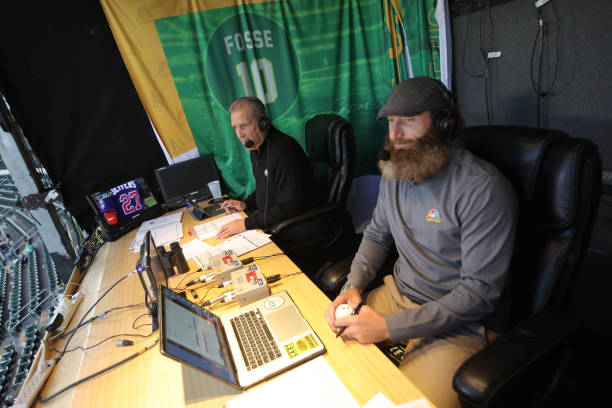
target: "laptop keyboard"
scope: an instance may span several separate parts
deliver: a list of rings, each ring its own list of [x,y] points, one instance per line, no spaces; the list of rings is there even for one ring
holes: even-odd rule
[[[239,344],[240,349],[248,371],[261,366],[274,360],[281,357],[281,353],[259,309],[255,309],[230,319],[231,324]]]

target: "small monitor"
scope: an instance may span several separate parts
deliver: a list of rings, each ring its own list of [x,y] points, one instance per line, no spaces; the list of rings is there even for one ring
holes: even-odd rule
[[[113,241],[130,231],[149,219],[157,217],[164,213],[164,210],[143,178],[139,177],[103,191],[90,194],[86,197],[96,215],[97,220],[105,239]]]
[[[165,203],[168,208],[175,208],[186,204],[194,200],[198,201],[213,197],[207,183],[220,179],[220,174],[211,153],[195,158],[191,159],[156,169],[155,174],[161,190]]]

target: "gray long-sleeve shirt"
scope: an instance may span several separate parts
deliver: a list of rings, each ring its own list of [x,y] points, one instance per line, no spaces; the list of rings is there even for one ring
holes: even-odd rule
[[[394,268],[394,277],[399,291],[420,306],[415,309],[385,316],[392,342],[414,338],[434,336],[458,328],[468,323],[481,320],[495,310],[504,288],[514,246],[517,212],[516,196],[510,184],[494,166],[478,158],[462,148],[452,148],[452,158],[441,172],[419,185],[382,176],[377,204],[371,222],[364,232],[363,239],[351,267],[347,282],[363,288],[372,280],[395,242],[399,256]]]

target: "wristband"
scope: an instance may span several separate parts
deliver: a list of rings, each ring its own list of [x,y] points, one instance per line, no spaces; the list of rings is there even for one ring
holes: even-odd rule
[[[350,289],[357,289],[360,294],[361,294],[362,290],[361,287],[356,284],[352,283],[348,283],[344,285],[341,290],[340,293],[342,293]]]

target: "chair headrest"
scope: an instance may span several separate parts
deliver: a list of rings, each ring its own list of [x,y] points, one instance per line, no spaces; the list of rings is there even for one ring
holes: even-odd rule
[[[308,120],[305,125],[305,132],[306,148],[309,153],[310,160],[314,162],[326,162],[331,168],[335,168],[341,164],[342,160],[342,153],[340,141],[338,139],[342,130],[347,126],[351,127],[350,123],[340,116],[332,114],[321,114],[313,117]]]
[[[479,157],[493,164],[506,176],[513,186],[518,197],[520,209],[524,222],[526,216],[531,227],[544,228],[555,227],[572,222],[574,207],[573,202],[576,192],[568,172],[576,166],[577,155],[567,148],[560,148],[561,144],[566,143],[570,140],[565,133],[559,131],[535,128],[507,126],[480,126],[465,128],[458,132],[458,142]]]
[[[573,224],[580,210],[578,203],[580,194],[598,194],[596,187],[600,184],[601,172],[599,168],[599,156],[596,146],[591,142],[585,139],[575,138],[567,138],[563,139],[556,139],[551,142],[541,162],[540,169],[534,188],[532,204],[529,209],[529,223],[535,228],[546,230],[565,228]],[[591,176],[591,180],[583,178]]]

